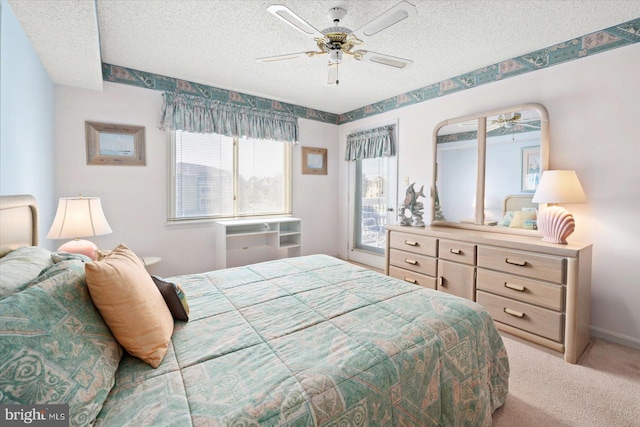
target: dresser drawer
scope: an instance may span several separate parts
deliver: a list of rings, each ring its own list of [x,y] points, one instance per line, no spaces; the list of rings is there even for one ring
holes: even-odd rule
[[[403,280],[409,283],[415,284],[424,287],[436,290],[436,278],[404,269],[392,266],[389,266],[389,276]]]
[[[402,251],[395,249],[390,249],[390,265],[413,271],[418,273],[432,276],[436,276],[436,267],[437,263],[435,258],[430,257],[414,253]]]
[[[563,338],[563,317],[562,313],[546,309],[481,291],[477,291],[477,302],[488,310],[495,321],[509,325],[558,342],[562,342]]]
[[[438,285],[437,290],[468,299],[473,301],[475,296],[475,284],[474,275],[475,267],[471,266],[438,259]]]
[[[510,298],[558,311],[563,311],[564,307],[564,286],[545,283],[523,278],[518,276],[504,274],[479,268],[477,272],[477,289],[501,295]]]
[[[442,259],[463,263],[469,265],[475,265],[476,259],[476,245],[469,243],[440,239],[438,242],[438,248],[439,258]]]
[[[431,256],[435,257],[437,253],[437,239],[432,237],[414,234],[392,231],[390,238],[390,247],[393,249],[399,249],[405,251],[414,252],[423,255]]]
[[[549,256],[526,252],[509,250],[485,246],[478,246],[478,266],[480,267],[533,278],[558,283],[564,283],[565,279],[565,260],[559,257]]]

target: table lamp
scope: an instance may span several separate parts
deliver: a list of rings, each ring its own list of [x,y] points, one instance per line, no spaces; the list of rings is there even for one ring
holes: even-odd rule
[[[543,241],[552,243],[567,244],[566,238],[573,233],[575,226],[575,222],[572,214],[564,208],[554,205],[558,203],[582,203],[588,201],[576,174],[574,170],[549,170],[543,172],[536,191],[532,199],[533,203],[543,203],[554,204],[543,209],[539,210],[537,217],[537,225],[543,237]]]
[[[100,199],[96,197],[80,197],[60,198],[56,214],[52,225],[47,235],[47,239],[74,239],[59,246],[58,251],[82,254],[87,256],[93,260],[96,260],[97,254],[96,255],[97,246],[92,242],[80,238],[108,234],[112,232],[103,212]]]

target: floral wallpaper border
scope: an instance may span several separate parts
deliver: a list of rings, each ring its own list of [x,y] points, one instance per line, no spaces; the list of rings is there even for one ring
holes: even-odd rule
[[[103,80],[162,91],[179,92],[214,100],[230,103],[237,106],[245,106],[272,111],[279,111],[293,113],[296,117],[309,119],[332,124],[337,124],[337,114],[321,111],[296,105],[228,90],[146,72],[120,66],[102,63]]]
[[[546,48],[539,50],[455,77],[369,105],[338,115],[338,123],[343,124],[385,112],[450,94],[507,78],[542,69],[565,62],[628,45],[640,42],[640,17],[627,22]]]
[[[343,124],[382,113],[500,80],[549,67],[555,65],[624,46],[640,42],[640,17],[621,24],[498,63],[374,103],[339,115],[251,95],[136,70],[106,63],[102,63],[103,80],[163,91],[176,91],[239,105],[247,105],[255,108],[291,112],[297,117],[335,124]]]

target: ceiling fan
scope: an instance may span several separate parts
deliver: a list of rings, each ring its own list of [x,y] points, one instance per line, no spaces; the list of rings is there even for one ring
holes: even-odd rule
[[[319,31],[284,5],[272,5],[267,10],[293,27],[314,39],[319,50],[301,52],[260,58],[256,60],[263,62],[271,62],[295,59],[305,56],[312,57],[325,54],[329,54],[329,73],[327,84],[339,84],[338,67],[341,63],[344,55],[352,56],[357,60],[366,61],[399,69],[403,69],[412,64],[411,60],[361,49],[354,50],[355,48],[363,45],[365,41],[386,29],[405,20],[417,16],[417,9],[410,3],[403,1],[355,31],[339,26],[340,21],[347,13],[345,9],[338,7],[331,8],[327,14],[335,25]]]

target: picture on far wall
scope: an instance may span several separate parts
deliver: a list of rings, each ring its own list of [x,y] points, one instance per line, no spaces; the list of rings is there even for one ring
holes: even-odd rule
[[[521,190],[527,192],[534,192],[538,185],[541,176],[540,165],[540,146],[535,146],[531,147],[522,147],[522,173]]]
[[[145,151],[145,128],[142,126],[120,125],[85,121],[85,125],[87,158],[87,165],[111,165],[146,166]]]
[[[327,175],[327,149],[307,147],[302,147],[302,174]]]

